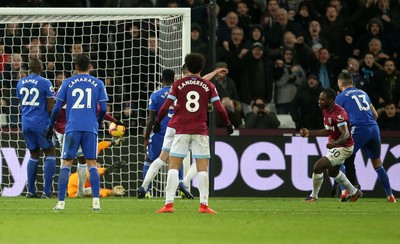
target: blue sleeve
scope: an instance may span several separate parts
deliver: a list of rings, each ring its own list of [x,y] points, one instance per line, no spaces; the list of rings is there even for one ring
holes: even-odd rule
[[[55,122],[57,119],[59,113],[63,105],[63,101],[59,100],[56,100],[56,102],[54,106],[52,111],[50,125],[48,126],[53,127]]]
[[[106,101],[101,101],[99,102],[100,108],[98,114],[98,120],[100,126],[101,123],[104,119],[107,109],[107,105]]]

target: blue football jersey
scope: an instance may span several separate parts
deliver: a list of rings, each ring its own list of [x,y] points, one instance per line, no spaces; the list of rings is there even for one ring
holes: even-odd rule
[[[16,94],[20,101],[21,110],[22,118],[22,128],[31,127],[46,127],[50,124],[50,119],[49,115],[47,111],[47,104],[46,102],[47,98],[52,98],[54,93],[54,89],[50,81],[36,74],[32,74],[24,78],[20,79],[17,85]]]
[[[63,101],[66,103],[66,118],[67,120],[65,132],[82,131],[91,132],[97,134],[98,130],[97,104],[101,101],[108,101],[108,97],[106,93],[103,81],[88,74],[79,74],[65,80],[55,98],[55,99]]]
[[[358,89],[354,87],[350,87],[341,92],[336,98],[336,103],[344,108],[348,114],[350,119],[350,126],[365,125],[376,125],[377,123],[373,115],[370,107],[371,103],[369,96],[362,90]]]
[[[152,133],[150,137],[150,144],[147,151],[148,156],[151,161],[154,161],[160,154],[162,149],[163,141],[167,126],[169,121],[173,115],[173,107],[170,107],[167,116],[164,117],[160,124],[161,129],[159,133],[154,134]],[[150,97],[149,102],[148,109],[156,112],[156,117],[167,97],[170,90],[170,86],[166,86],[152,93]]]
[[[157,117],[157,115],[165,101],[167,97],[170,90],[170,86],[166,86],[152,93],[149,100],[149,107],[148,105],[149,110],[155,111]],[[173,107],[170,107],[167,116],[164,117],[160,124],[161,130],[159,133],[163,135],[165,134],[167,126],[169,121],[172,117],[174,112]]]

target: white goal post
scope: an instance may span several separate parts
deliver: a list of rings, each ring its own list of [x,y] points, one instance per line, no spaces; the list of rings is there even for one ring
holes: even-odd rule
[[[126,190],[126,196],[135,197],[142,180],[142,169],[145,156],[144,151],[143,132],[145,125],[148,99],[151,92],[160,87],[162,70],[168,68],[174,70],[180,76],[185,55],[190,52],[190,8],[0,8],[0,127],[0,164],[0,194],[4,196],[26,195],[26,166],[29,156],[21,131],[20,114],[15,94],[16,85],[20,77],[28,74],[27,65],[31,57],[38,57],[43,61],[44,69],[43,76],[47,78],[57,87],[64,78],[73,75],[73,66],[74,54],[85,52],[91,57],[92,63],[91,73],[104,81],[109,97],[108,110],[111,115],[128,123],[129,127],[125,135],[126,139],[121,145],[105,149],[99,156],[98,160],[100,164],[106,167],[118,160],[124,160],[128,165],[119,172],[110,174],[102,179],[101,187],[110,189],[117,185],[123,185]],[[166,177],[165,172],[157,177],[153,185],[153,196],[163,196]],[[38,171],[37,188],[40,193],[43,188],[42,159],[40,161]],[[106,128],[109,124],[105,123],[99,133],[99,140],[111,140]],[[60,158],[58,152],[56,175],[53,188],[56,192]]]

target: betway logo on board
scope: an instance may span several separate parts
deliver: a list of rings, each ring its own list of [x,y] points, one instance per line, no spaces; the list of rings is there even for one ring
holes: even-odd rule
[[[214,189],[218,191],[229,187],[240,177],[250,189],[262,191],[267,191],[276,190],[284,184],[290,184],[300,191],[312,191],[312,180],[311,176],[312,168],[317,159],[325,155],[327,150],[326,148],[327,138],[323,137],[316,138],[316,143],[310,142],[308,138],[292,137],[290,142],[284,144],[284,148],[280,148],[275,144],[271,142],[256,142],[251,144],[246,147],[240,156],[233,146],[225,142],[216,142],[215,149],[215,153],[221,162],[221,170],[214,180]],[[363,156],[360,150],[356,155],[355,164],[358,180],[363,190],[372,191],[378,182],[377,175],[370,160],[366,161]],[[383,164],[388,173],[393,190],[400,191],[400,163],[398,162],[388,167]],[[400,144],[390,149],[388,144],[381,144],[381,158],[385,159],[389,154],[396,159],[400,159]],[[291,170],[289,183],[279,176],[279,172]],[[260,171],[268,171],[268,176],[259,174]],[[269,160],[264,160],[258,159],[262,155],[266,156]],[[197,178],[193,182],[193,186],[198,187]],[[310,160],[310,156],[314,156],[315,160]],[[331,178],[331,182],[333,185],[333,179]]]
[[[327,138],[323,137],[311,138],[303,138],[296,136],[291,137],[283,136],[242,136],[238,137],[222,137],[216,142],[215,153],[218,162],[212,162],[219,166],[219,171],[215,173],[214,188],[218,195],[231,196],[263,196],[270,195],[286,197],[308,193],[312,188],[312,181],[311,174],[314,163],[326,153]],[[25,189],[27,178],[27,163],[30,156],[29,151],[24,152],[18,157],[16,148],[8,147],[1,147],[0,152],[1,174],[0,183],[2,187],[2,196],[20,196]],[[393,190],[400,191],[400,145],[397,138],[387,139],[383,138],[385,142],[381,146],[382,151],[381,156],[384,166],[388,173]],[[355,163],[358,180],[364,191],[376,191],[375,196],[385,196],[383,190],[378,181],[377,175],[370,161],[364,158],[361,152],[357,152]],[[193,182],[193,186],[198,186],[196,177]],[[325,184],[322,189],[327,189]],[[333,179],[329,180],[333,185]],[[127,150],[124,154],[128,154]]]
[[[6,177],[12,178],[8,181],[12,181],[14,183],[10,186],[3,186],[1,196],[19,196],[23,191],[27,181],[27,164],[30,157],[30,153],[27,149],[23,159],[21,163],[19,160],[15,148],[0,148],[0,175],[2,176],[0,179],[0,184],[3,184],[2,179],[4,178],[3,173],[3,166],[5,165],[8,169],[9,173]]]

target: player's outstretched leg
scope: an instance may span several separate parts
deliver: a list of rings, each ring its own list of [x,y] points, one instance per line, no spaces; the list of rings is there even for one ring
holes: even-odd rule
[[[138,190],[138,198],[145,198],[146,194],[146,188],[147,190],[150,184],[153,180],[161,167],[167,163],[159,158],[158,158],[152,162],[148,169],[144,179],[142,185]]]
[[[194,199],[194,196],[188,191],[186,187],[183,183],[184,182],[179,182],[178,189],[183,195],[185,198],[190,199]]]

